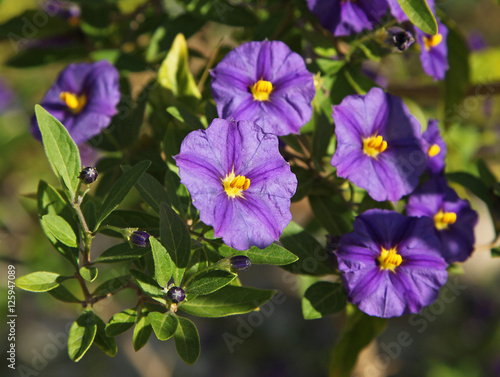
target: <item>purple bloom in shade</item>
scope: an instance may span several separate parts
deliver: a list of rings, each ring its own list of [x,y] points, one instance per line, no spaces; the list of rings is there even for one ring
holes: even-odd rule
[[[404,195],[411,193],[416,188],[420,176],[425,169],[427,156],[421,136],[421,129],[418,120],[410,114],[408,109],[400,98],[386,93],[381,88],[373,88],[365,95],[352,95],[345,97],[341,104],[333,107],[333,116],[337,141],[337,148],[331,162],[337,169],[337,175],[348,179],[358,186],[367,190],[369,195],[377,201],[397,201]]]
[[[175,157],[182,183],[187,187],[192,197],[193,205],[200,211],[200,219],[206,224],[213,226],[215,237],[221,237],[226,244],[238,250],[245,250],[255,245],[261,248],[266,247],[279,238],[283,230],[291,220],[290,203],[297,186],[297,180],[289,165],[280,154],[278,148],[278,137],[264,133],[260,127],[249,121],[234,122],[221,119],[214,119],[208,129],[192,131],[182,142],[180,153]]]
[[[425,73],[434,78],[434,80],[443,80],[449,67],[447,56],[448,51],[446,41],[448,33],[448,29],[445,25],[438,21],[438,34],[434,35],[429,35],[416,28],[416,34],[417,40],[421,48],[420,58],[423,69]]]
[[[388,318],[410,313],[416,313],[436,299],[440,288],[446,283],[447,277],[446,264],[440,253],[440,243],[434,232],[432,221],[427,218],[407,217],[394,211],[372,209],[358,216],[354,223],[354,232],[342,235],[336,255],[349,301],[355,304],[363,311],[369,315]]]
[[[299,54],[292,52],[288,46],[282,42],[265,40],[261,42],[248,42],[231,51],[211,72],[212,80],[212,93],[217,106],[219,116],[224,119],[247,120],[254,122],[263,128],[264,132],[279,135],[287,135],[291,133],[298,133],[301,127],[310,120],[312,113],[312,107],[311,102],[315,95],[313,75],[306,69],[304,60]]]
[[[112,118],[117,112],[116,107],[120,99],[119,82],[119,74],[115,67],[106,61],[102,61],[94,63],[71,64],[61,72],[55,82],[45,95],[40,104],[66,127],[77,146],[98,134],[110,124]],[[33,115],[31,126],[31,132],[36,139],[41,140],[41,136],[36,119]]]
[[[440,176],[434,176],[414,192],[409,198],[406,211],[409,216],[425,216],[433,219],[435,231],[442,244],[442,255],[448,263],[459,262],[465,261],[473,252],[475,239],[474,232],[474,227],[478,220],[478,215],[471,207],[468,201],[459,198],[457,194],[447,183],[444,177]]]
[[[307,0],[308,9],[319,19],[322,26],[331,31],[334,36],[346,36],[358,33],[366,29],[370,30],[373,29],[374,25],[378,24],[387,11],[388,7],[386,0]]]
[[[467,39],[467,44],[470,50],[473,51],[480,51],[486,49],[488,46],[488,44],[481,32],[477,30],[473,30],[468,34]]]
[[[438,121],[433,119],[434,120],[429,120],[428,125],[426,131],[422,135],[423,138],[427,145],[427,153],[429,157],[427,165],[427,170],[432,174],[440,174],[444,171],[445,165],[445,159],[447,152],[447,148],[446,144],[442,138],[440,132],[438,125]]]

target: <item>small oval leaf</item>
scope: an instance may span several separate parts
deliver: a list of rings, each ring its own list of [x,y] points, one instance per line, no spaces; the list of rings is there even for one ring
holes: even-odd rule
[[[178,325],[174,335],[174,339],[177,352],[184,362],[190,365],[194,364],[198,358],[200,353],[200,341],[198,332],[196,327],[194,323],[188,319],[182,317],[178,317]]]
[[[172,337],[176,330],[178,325],[178,321],[177,316],[169,312],[168,313],[152,312],[148,314],[147,319],[152,326],[156,336],[158,339],[163,341],[168,339]]]
[[[55,273],[42,271],[37,271],[39,272],[34,272],[16,279],[16,286],[27,291],[38,292],[43,292],[51,290],[59,285],[61,276]]]
[[[73,323],[70,329],[68,339],[68,352],[70,359],[76,362],[81,359],[93,343],[97,330],[97,326],[95,320],[95,314],[91,311],[86,311]]]

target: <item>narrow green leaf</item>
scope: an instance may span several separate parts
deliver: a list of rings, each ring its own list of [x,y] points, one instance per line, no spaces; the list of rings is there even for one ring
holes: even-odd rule
[[[176,349],[179,355],[183,361],[190,365],[194,364],[198,358],[200,353],[200,340],[198,332],[196,327],[194,323],[188,319],[182,317],[178,317],[178,325],[174,334],[174,338]]]
[[[141,161],[125,173],[117,180],[104,200],[96,226],[97,229],[102,222],[123,200],[131,189],[141,177],[150,165],[151,161]]]
[[[485,161],[481,158],[477,161],[477,166],[480,178],[488,188],[493,188],[496,183],[498,182],[495,176],[490,169]]]
[[[97,326],[95,335],[94,342],[107,356],[114,357],[117,353],[117,344],[115,339],[106,333],[106,324],[99,316],[95,315],[94,320],[95,318],[96,326]]]
[[[135,309],[127,309],[112,316],[108,322],[105,329],[107,336],[116,336],[126,331],[132,327],[136,321],[137,313]]]
[[[214,318],[246,313],[256,309],[272,298],[277,291],[271,290],[264,290],[246,287],[229,285],[209,295],[198,296],[192,300],[183,303],[178,307],[186,313],[202,317]]]
[[[68,341],[68,353],[71,360],[78,362],[84,355],[92,344],[96,335],[97,327],[95,319],[95,314],[91,311],[85,311],[72,325],[69,332]]]
[[[190,130],[204,129],[203,125],[199,119],[196,115],[186,108],[178,105],[179,106],[171,106],[166,109],[167,112],[180,122],[186,125]]]
[[[315,216],[322,226],[332,235],[341,235],[352,231],[352,224],[354,220],[354,216],[350,210],[348,205],[344,199],[339,195],[332,196],[322,195],[310,195],[309,198],[310,204]]]
[[[67,288],[62,285],[60,285],[47,292],[54,298],[63,302],[72,303],[81,303],[81,300],[80,300],[73,295]]]
[[[149,247],[143,248],[133,248],[127,243],[121,243],[123,244],[118,244],[111,247],[102,253],[93,263],[113,263],[138,259],[150,252],[151,249]]]
[[[138,270],[134,269],[130,269],[129,271],[136,281],[142,290],[156,300],[165,304],[167,303],[163,297],[164,291],[163,293],[163,288],[159,286],[157,282],[151,277]]]
[[[155,312],[150,312],[147,317],[148,322],[152,325],[154,331],[157,338],[162,341],[166,340],[172,337],[177,329],[178,323],[178,317],[174,314],[170,312],[165,313]]]
[[[133,346],[135,351],[139,351],[147,342],[152,332],[152,327],[149,323],[146,315],[144,310],[138,313],[137,321],[134,328],[133,337]]]
[[[342,284],[329,282],[317,282],[309,287],[306,291],[302,300],[302,311],[305,319],[316,319],[342,310],[346,307],[347,299]]]
[[[225,257],[230,257],[234,255],[244,255],[248,257],[253,264],[265,264],[281,266],[292,263],[298,260],[298,257],[283,247],[276,244],[272,244],[266,248],[260,249],[254,245],[248,250],[244,251],[240,251],[223,244],[219,249],[220,254]]]
[[[180,285],[185,269],[187,266],[189,261],[191,249],[191,239],[189,231],[185,223],[170,206],[165,203],[162,203],[160,209],[160,232],[161,242],[169,254],[176,268],[172,273],[176,285]]]
[[[77,146],[72,139],[64,126],[60,122],[44,109],[40,106],[36,104],[35,111],[38,125],[41,132],[44,148],[51,167],[57,177],[61,180],[68,192],[69,199],[75,198],[78,182],[78,176],[81,169],[81,164],[79,151]]]
[[[75,248],[78,247],[78,241],[77,237],[72,228],[65,219],[60,216],[48,214],[42,217],[41,220],[47,228],[55,238],[66,246]]]
[[[231,272],[222,270],[212,270],[203,272],[195,276],[185,288],[186,294],[197,295],[206,295],[214,292],[224,287],[232,282],[237,276],[237,275]]]
[[[96,267],[90,266],[86,267],[84,266],[79,269],[80,274],[86,281],[90,282],[94,281],[97,277],[98,273],[98,269]]]
[[[302,199],[308,195],[313,185],[314,179],[315,179],[313,171],[296,165],[291,166],[291,170],[296,176],[298,182],[296,192],[292,198],[292,202],[298,201]]]
[[[41,271],[28,274],[16,279],[16,285],[17,287],[27,291],[38,292],[42,292],[49,291],[56,287],[60,284],[62,276],[56,273]]]
[[[138,191],[142,199],[150,206],[152,210],[159,214],[160,210],[160,203],[163,202],[170,204],[169,197],[164,187],[152,176],[146,173],[145,172],[136,184],[135,187]],[[127,171],[129,168],[124,167],[124,171]]]
[[[172,275],[172,261],[167,251],[160,242],[153,237],[150,237],[149,239],[151,246],[155,267],[155,276],[160,286],[166,287]]]
[[[97,287],[92,294],[96,296],[103,296],[108,294],[113,293],[127,285],[131,280],[131,276],[127,274],[128,275],[117,276],[119,277],[112,278],[104,282]]]
[[[150,234],[155,235],[159,234],[159,219],[158,217],[145,212],[130,210],[119,210],[115,210],[102,222],[100,232],[112,237],[123,239],[121,234],[111,230],[103,229],[102,225],[108,225],[120,228],[137,228]]]
[[[428,5],[426,0],[398,0],[398,2],[404,12],[408,17],[413,24],[427,34],[434,35],[438,33],[438,26],[434,15]]]
[[[315,122],[315,128],[313,136],[312,157],[317,167],[322,167],[322,159],[326,156],[327,148],[329,144],[334,131],[333,123],[331,113],[327,115],[320,111],[315,110],[313,114],[314,124]]]

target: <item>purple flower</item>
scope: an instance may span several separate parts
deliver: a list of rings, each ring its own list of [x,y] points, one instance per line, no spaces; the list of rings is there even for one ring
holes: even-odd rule
[[[429,120],[428,125],[426,131],[422,135],[423,138],[427,145],[427,153],[429,157],[427,165],[427,170],[432,174],[439,174],[443,173],[445,166],[445,159],[447,152],[447,148],[446,144],[442,138],[439,129],[437,120]]]
[[[434,80],[443,80],[449,67],[447,56],[448,49],[447,48],[446,41],[448,33],[448,29],[445,25],[438,21],[438,34],[434,35],[429,35],[416,28],[416,32],[417,40],[421,48],[420,59],[424,72],[434,78]]]
[[[221,237],[226,244],[238,250],[245,250],[256,244],[260,249],[266,247],[279,238],[283,230],[292,218],[290,211],[290,201],[296,190],[297,181],[288,164],[279,153],[277,136],[263,133],[261,128],[249,121],[234,122],[216,118],[206,130],[193,131],[182,142],[180,153],[175,157],[182,183],[187,187],[192,197],[193,203],[200,213],[200,219],[206,224],[213,226],[215,237]]]
[[[478,216],[476,212],[472,210],[468,201],[460,199],[455,191],[449,186],[444,178],[439,176],[435,176],[424,184],[410,196],[406,210],[407,214],[411,216],[425,216],[434,220],[434,225],[435,231],[442,244],[442,255],[448,263],[459,262],[465,261],[473,252],[475,239],[474,234],[474,227],[478,220]]]
[[[440,287],[446,283],[447,277],[446,264],[440,254],[440,244],[433,230],[433,222],[427,218],[408,217],[392,211],[373,209],[366,212],[356,218],[353,232],[342,236],[336,254],[343,281],[348,294],[348,299],[366,313],[373,316],[386,317],[400,316],[407,313],[417,313],[425,306],[430,304],[437,298]]]
[[[298,133],[301,127],[310,120],[312,113],[312,107],[311,102],[315,94],[313,75],[306,69],[304,61],[300,55],[291,51],[287,45],[279,41],[266,41],[260,42],[248,42],[231,51],[215,68],[211,73],[212,77],[212,93],[217,106],[219,116],[224,119],[245,120],[252,121],[263,128],[264,132],[279,135],[286,135],[292,133]]]
[[[470,50],[473,51],[480,51],[485,49],[488,47],[488,43],[481,32],[477,30],[472,30],[467,36],[467,44]]]
[[[320,21],[321,25],[332,32],[334,36],[346,36],[358,33],[366,29],[372,30],[375,25],[378,24],[387,11],[388,7],[386,0],[307,0],[308,7],[311,11]]]
[[[373,88],[365,95],[349,95],[338,105],[333,107],[333,116],[337,141],[337,148],[331,162],[337,169],[337,175],[348,179],[358,186],[367,190],[370,196],[377,201],[382,201],[386,200],[397,201],[404,195],[411,193],[418,184],[419,177],[425,169],[427,157],[421,137],[420,125],[417,119],[409,113],[408,109],[400,98],[386,93],[379,88]]]
[[[93,63],[71,64],[61,72],[55,82],[45,95],[40,104],[66,127],[77,146],[98,134],[110,124],[112,118],[117,112],[116,107],[120,99],[119,83],[118,82],[119,77],[117,69],[106,61]],[[31,124],[31,132],[36,139],[41,140],[41,135],[34,115]]]

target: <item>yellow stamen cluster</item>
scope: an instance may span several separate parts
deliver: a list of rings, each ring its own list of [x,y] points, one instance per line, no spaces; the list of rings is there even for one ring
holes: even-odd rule
[[[380,269],[387,269],[395,273],[396,266],[397,267],[402,263],[402,259],[401,255],[397,254],[397,249],[394,247],[388,250],[382,247],[380,255],[377,259],[379,263]]]
[[[61,100],[63,100],[68,108],[75,114],[77,114],[85,107],[87,100],[86,101],[86,96],[87,95],[83,94],[80,96],[76,96],[78,95],[68,92],[61,92],[60,96]]]
[[[258,80],[250,89],[250,90],[253,95],[254,100],[259,101],[268,101],[271,93],[273,89],[272,83],[268,81],[262,80]]]
[[[388,145],[381,135],[378,135],[363,139],[363,152],[371,157],[375,157],[380,153],[386,150]]]
[[[442,210],[438,210],[440,211],[434,216],[434,221],[436,229],[441,230],[448,229],[449,225],[455,223],[457,219],[457,217],[456,213],[452,212],[443,212]]]
[[[439,145],[435,144],[434,144],[430,146],[428,150],[428,155],[429,157],[433,157],[439,154],[440,153],[440,149]]]
[[[426,50],[427,51],[428,51],[432,48],[437,46],[441,43],[443,38],[441,34],[438,34],[427,37],[428,36],[425,36],[423,38],[424,46]]]
[[[235,177],[234,171],[230,172],[222,181],[223,187],[229,198],[243,197],[243,191],[247,190],[250,186],[250,180],[244,176],[239,175]]]

